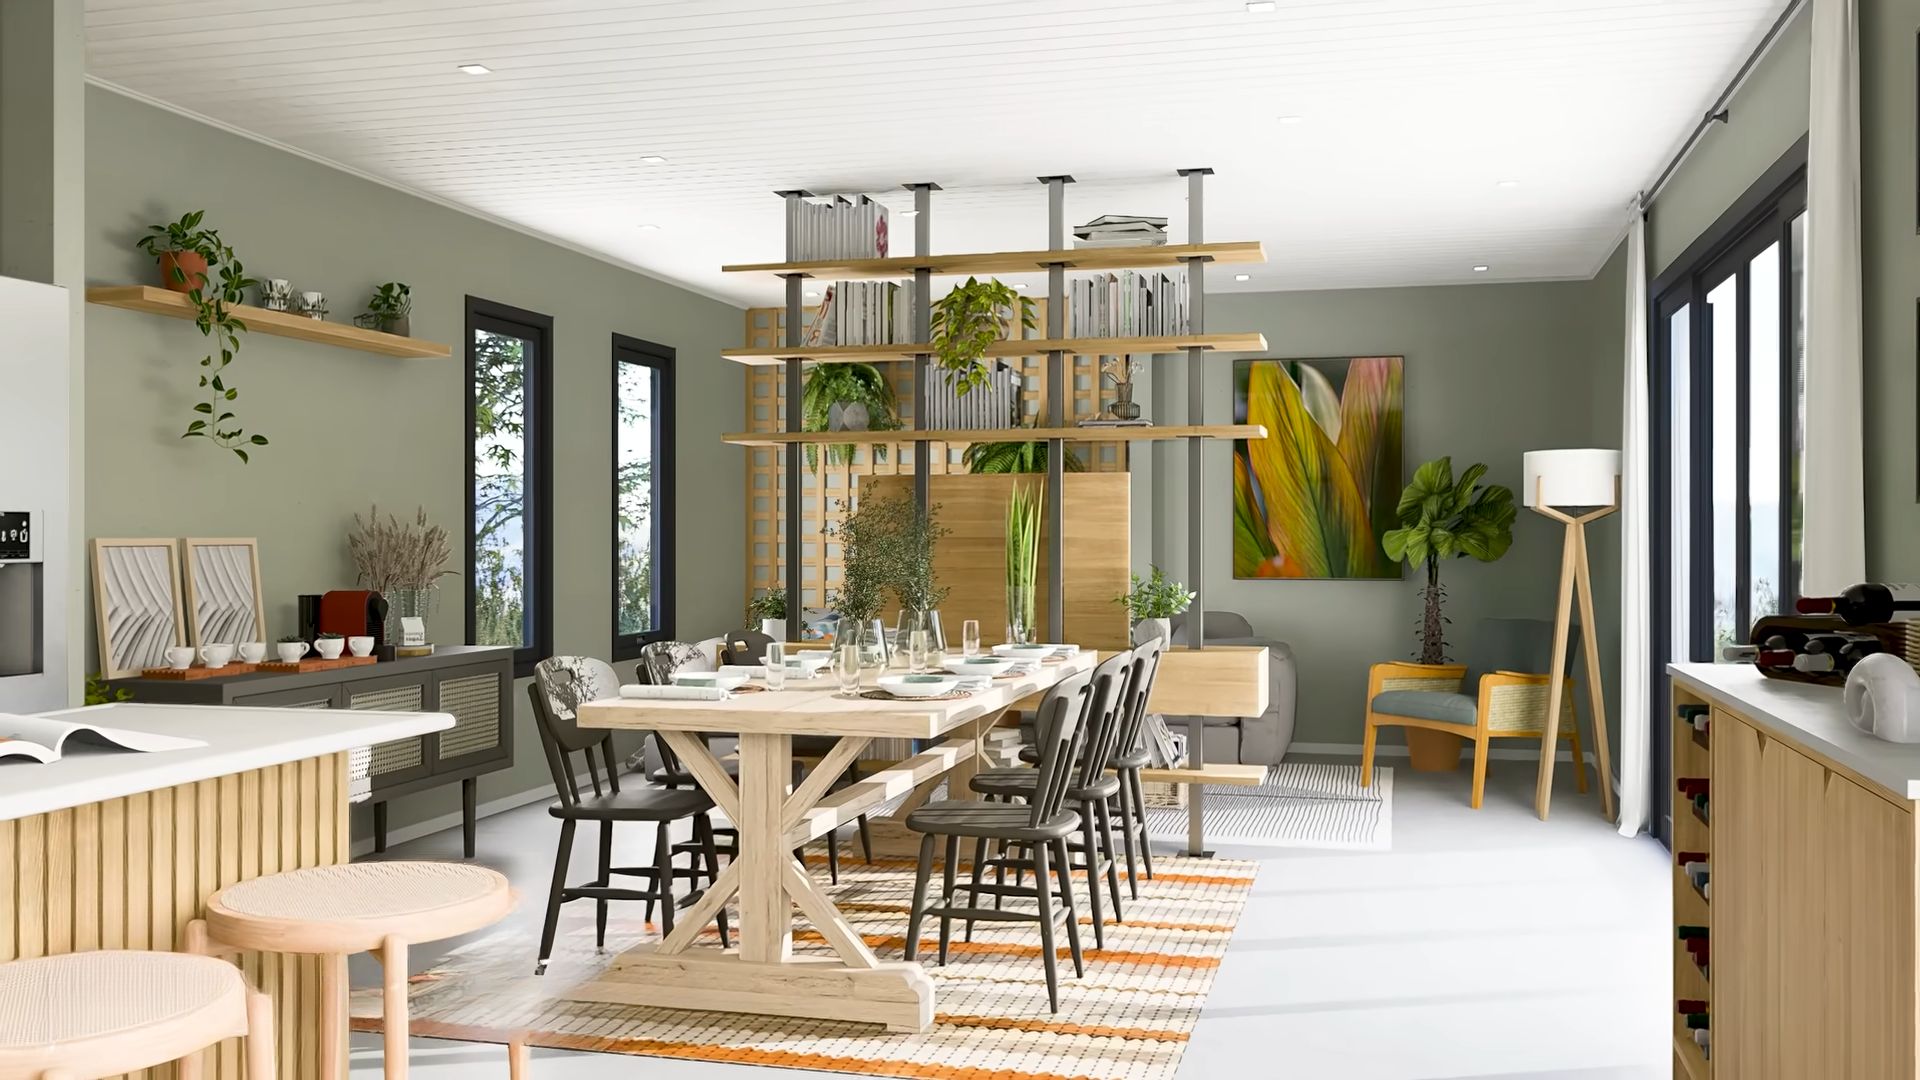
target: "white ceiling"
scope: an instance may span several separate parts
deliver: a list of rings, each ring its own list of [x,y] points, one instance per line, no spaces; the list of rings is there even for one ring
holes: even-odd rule
[[[1273,13],[1250,13],[1242,0],[87,0],[89,71],[94,78],[741,303],[777,303],[776,280],[718,273],[720,264],[781,258],[780,188],[883,192],[896,209],[909,204],[900,182],[939,181],[931,222],[935,251],[1045,248],[1045,198],[1032,176],[1070,172],[1069,223],[1107,212],[1166,214],[1185,238],[1181,166],[1208,166],[1207,239],[1264,241],[1271,261],[1242,284],[1218,269],[1208,287],[1241,291],[1589,277],[1622,235],[1626,201],[1662,164],[1783,6],[1785,0],[1279,0]],[[897,254],[910,250],[911,226],[896,217]],[[478,78],[456,70],[467,62],[493,69]]]

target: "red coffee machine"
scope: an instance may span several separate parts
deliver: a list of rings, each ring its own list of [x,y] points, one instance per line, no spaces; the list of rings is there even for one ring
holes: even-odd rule
[[[333,633],[345,637],[374,636],[376,652],[385,647],[384,629],[389,604],[380,593],[369,590],[333,590],[320,595],[315,618],[314,635]]]

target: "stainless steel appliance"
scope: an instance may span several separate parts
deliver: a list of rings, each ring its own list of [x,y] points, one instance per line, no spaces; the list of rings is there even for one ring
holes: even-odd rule
[[[0,712],[37,712],[80,704],[78,670],[69,657],[80,582],[77,561],[80,544],[70,516],[75,481],[70,468],[70,421],[69,298],[65,288],[0,277],[0,443]]]

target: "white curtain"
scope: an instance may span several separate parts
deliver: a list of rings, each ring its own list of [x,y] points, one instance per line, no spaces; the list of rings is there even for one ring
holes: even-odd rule
[[[1808,300],[1805,369],[1806,427],[1803,591],[1810,595],[1831,594],[1866,577],[1862,427],[1863,383],[1858,0],[1812,0],[1807,249]]]
[[[1620,757],[1619,832],[1632,837],[1646,827],[1649,811],[1650,746],[1650,579],[1649,392],[1650,384],[1647,277],[1644,204],[1635,198],[1627,239],[1621,500],[1621,583],[1619,719]]]

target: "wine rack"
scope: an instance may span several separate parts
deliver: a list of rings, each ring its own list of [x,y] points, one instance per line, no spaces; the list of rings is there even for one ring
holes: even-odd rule
[[[1674,859],[1673,914],[1674,1080],[1711,1080],[1711,894],[1711,767],[1712,710],[1706,702],[1675,687],[1671,725],[1673,790],[1671,836]]]

